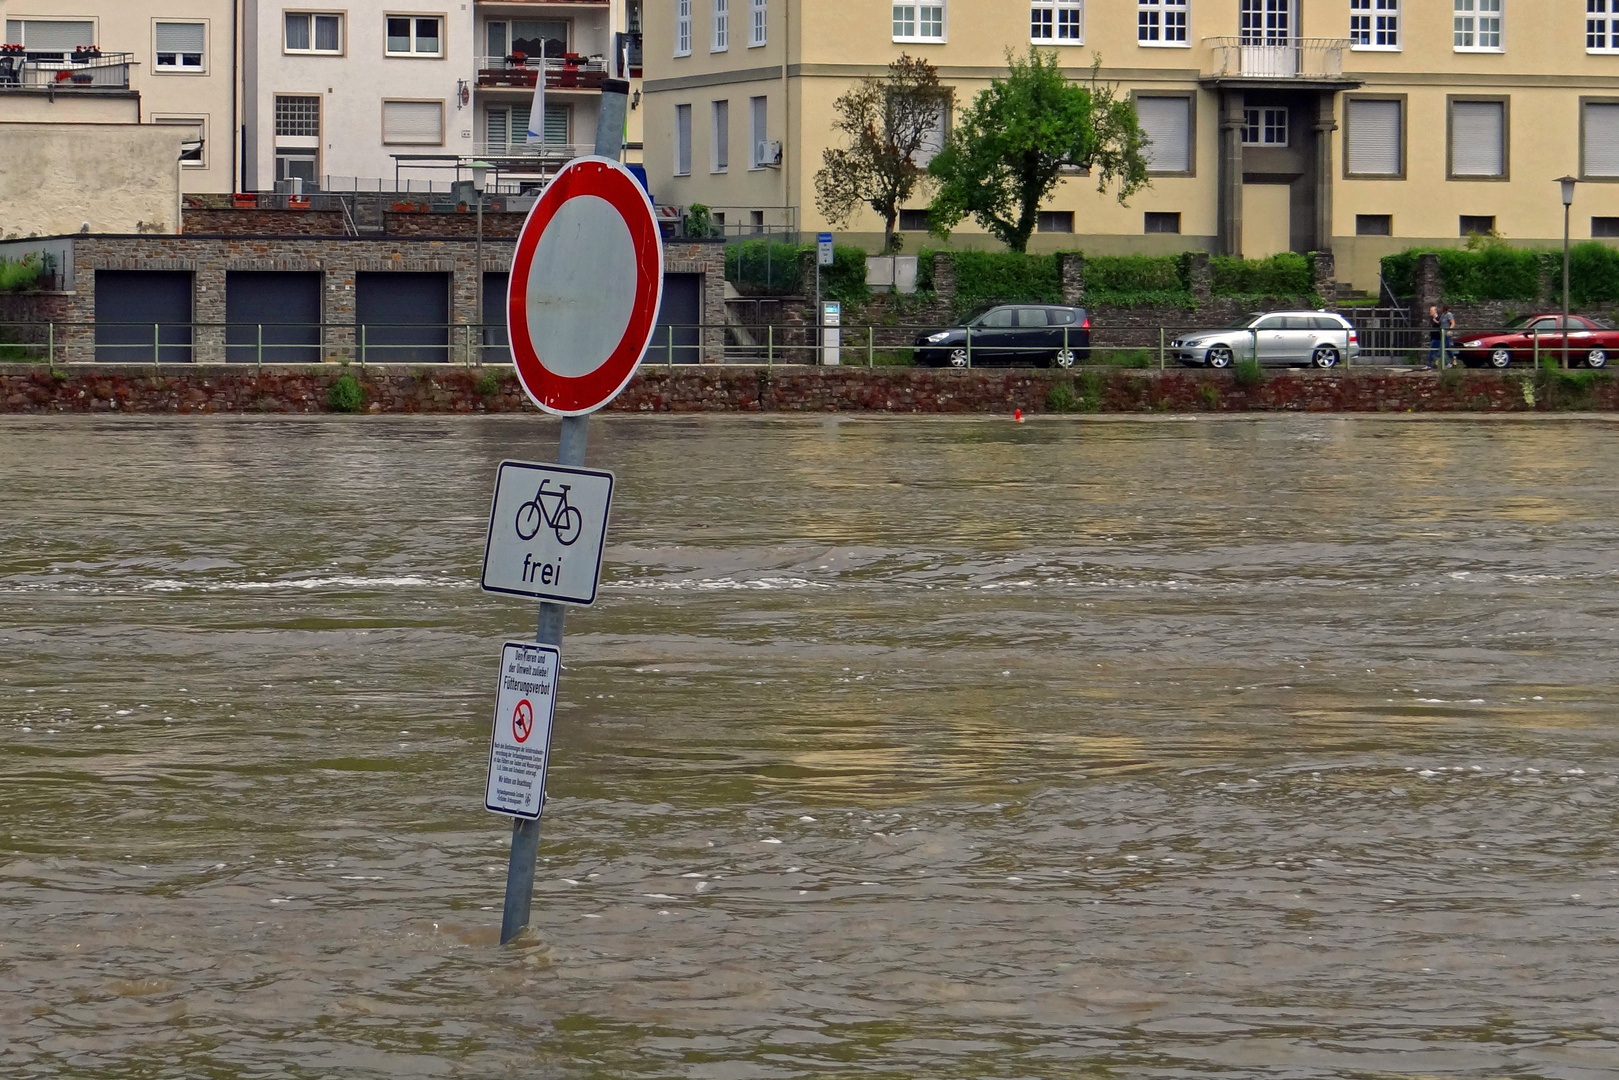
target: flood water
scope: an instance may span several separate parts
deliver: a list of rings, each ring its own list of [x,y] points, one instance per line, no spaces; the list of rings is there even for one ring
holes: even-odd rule
[[[533,635],[534,606],[475,587],[496,463],[554,455],[555,425],[530,418],[7,418],[0,425],[0,1076],[33,1077],[907,1077],[1613,1077],[1619,1074],[1619,550],[1619,425],[1606,422],[1296,417],[1177,421],[615,418],[593,421],[590,463],[619,473],[602,600],[569,618],[532,930],[515,949],[496,945],[510,829],[480,807],[500,640]]]

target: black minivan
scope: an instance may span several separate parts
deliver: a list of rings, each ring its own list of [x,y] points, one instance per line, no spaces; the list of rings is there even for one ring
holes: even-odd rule
[[[1089,359],[1090,322],[1085,308],[1019,304],[995,306],[953,328],[917,336],[913,355],[917,365],[962,367],[989,365],[1069,368]]]

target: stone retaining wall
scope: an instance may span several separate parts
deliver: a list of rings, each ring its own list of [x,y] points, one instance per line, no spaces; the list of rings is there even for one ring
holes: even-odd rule
[[[1583,381],[1488,371],[1455,371],[1442,376],[1382,371],[1273,373],[1259,386],[1243,387],[1227,372],[1144,372],[1092,368],[1075,374],[1022,370],[851,369],[781,366],[775,368],[700,366],[644,369],[608,409],[617,412],[821,412],[976,413],[1046,412],[1053,386],[1065,382],[1080,411],[1128,413],[1286,411],[1363,412],[1517,412],[1563,408],[1619,410],[1619,381],[1601,372]],[[112,412],[153,413],[325,412],[330,385],[344,373],[355,375],[365,389],[363,411],[457,413],[534,411],[509,368],[440,368],[187,366],[150,367],[78,366],[64,369],[0,364],[0,413]]]

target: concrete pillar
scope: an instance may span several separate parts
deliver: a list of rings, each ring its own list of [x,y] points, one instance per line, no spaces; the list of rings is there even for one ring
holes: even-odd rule
[[[1056,255],[1062,294],[1063,303],[1070,306],[1076,306],[1082,303],[1084,291],[1084,258],[1082,252],[1061,252]]]
[[[1337,129],[1334,113],[1335,94],[1329,91],[1318,95],[1317,112],[1314,125],[1316,147],[1313,251],[1327,251],[1332,247],[1333,231],[1333,204],[1334,182],[1333,159],[1333,134]]]
[[[1220,94],[1219,117],[1218,206],[1218,250],[1221,255],[1238,256],[1242,254],[1243,209],[1243,161],[1242,132],[1244,124],[1244,95],[1239,90],[1222,90]]]
[[[1315,292],[1321,296],[1325,305],[1331,306],[1337,303],[1335,257],[1331,250],[1316,250],[1312,257],[1312,281]]]
[[[1425,319],[1428,307],[1438,305],[1442,302],[1443,280],[1437,253],[1425,253],[1418,256],[1413,278],[1412,318],[1419,321]]]
[[[953,254],[949,252],[936,252],[933,257],[933,272],[934,290],[938,301],[942,303],[953,303],[956,295],[956,278]]]
[[[1196,305],[1201,308],[1211,305],[1213,300],[1211,258],[1208,252],[1198,251],[1190,254],[1187,273],[1187,288],[1192,294]]]

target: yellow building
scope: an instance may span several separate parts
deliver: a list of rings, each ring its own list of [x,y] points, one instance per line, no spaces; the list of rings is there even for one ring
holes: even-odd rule
[[[1036,45],[1056,50],[1072,78],[1083,81],[1099,57],[1103,79],[1132,94],[1152,143],[1152,185],[1123,206],[1084,175],[1065,178],[1044,209],[1030,250],[1077,248],[1098,254],[1199,249],[1255,257],[1285,250],[1334,250],[1341,280],[1375,289],[1378,256],[1417,244],[1460,244],[1467,233],[1493,229],[1517,244],[1560,244],[1563,224],[1557,177],[1580,176],[1572,229],[1575,240],[1619,236],[1619,0],[656,0],[645,12],[645,154],[653,195],[663,204],[708,203],[732,226],[787,224],[808,232],[828,227],[815,207],[813,177],[833,136],[833,101],[861,76],[878,75],[902,52],[936,64],[958,110],[1005,70],[1004,54]],[[869,212],[851,222],[844,238],[875,249],[882,223]],[[923,242],[925,195],[901,218],[909,251]],[[994,246],[993,239],[965,221],[951,239],[959,246]]]

